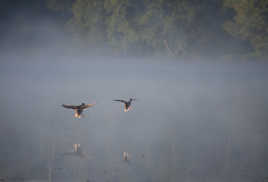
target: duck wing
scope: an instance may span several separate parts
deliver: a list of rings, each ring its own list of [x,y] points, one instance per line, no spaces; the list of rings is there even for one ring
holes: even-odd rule
[[[70,105],[68,105],[62,104],[62,107],[69,109],[78,109],[78,106]]]
[[[112,101],[116,101],[121,102],[125,104],[127,103],[127,101],[118,99],[117,99]]]
[[[93,106],[96,104],[88,104],[81,106],[81,109],[85,109]]]

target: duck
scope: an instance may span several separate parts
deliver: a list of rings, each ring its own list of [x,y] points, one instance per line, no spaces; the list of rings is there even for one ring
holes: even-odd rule
[[[115,101],[120,102],[124,104],[124,112],[128,112],[131,108],[131,105],[132,101],[137,100],[134,98],[130,98],[129,101],[124,100],[120,99],[116,99],[112,101]]]
[[[79,120],[82,116],[82,113],[84,109],[86,109],[95,105],[96,104],[88,104],[82,103],[79,105],[70,105],[62,104],[62,107],[69,109],[73,109],[75,112],[74,116],[75,118],[79,118]]]

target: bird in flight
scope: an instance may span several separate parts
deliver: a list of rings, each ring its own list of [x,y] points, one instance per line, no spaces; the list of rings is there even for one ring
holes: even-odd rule
[[[80,105],[67,105],[63,104],[62,106],[65,108],[69,109],[73,109],[75,112],[75,118],[79,118],[80,119],[82,115],[83,110],[93,106],[96,104],[87,104],[83,103]]]
[[[122,100],[118,99],[116,100],[112,100],[115,101],[122,102],[124,105],[124,112],[128,112],[131,108],[131,105],[132,101],[137,100],[133,98],[130,98],[129,101]]]

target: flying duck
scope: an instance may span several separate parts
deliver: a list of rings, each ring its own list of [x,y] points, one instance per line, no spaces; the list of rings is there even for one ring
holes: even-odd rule
[[[124,103],[124,112],[128,112],[131,108],[130,105],[131,107],[131,102],[137,99],[131,98],[130,97],[129,101],[121,100],[114,100],[112,101],[116,101]]]
[[[87,104],[83,103],[80,105],[67,105],[63,104],[62,106],[65,108],[69,109],[73,109],[75,112],[75,118],[81,118],[83,110],[90,107],[94,106],[96,104]]]

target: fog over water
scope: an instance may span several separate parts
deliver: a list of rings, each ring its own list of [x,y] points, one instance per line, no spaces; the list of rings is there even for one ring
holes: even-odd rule
[[[182,60],[147,59],[98,57],[42,54],[42,52],[33,54],[17,55],[6,53],[1,54],[0,71],[0,82],[1,86],[0,99],[1,103],[0,152],[0,176],[4,176],[43,179],[47,178],[47,169],[51,162],[55,168],[63,168],[54,174],[55,180],[77,178],[84,180],[88,179],[98,181],[233,181],[262,181],[267,177],[268,165],[267,131],[268,127],[268,82],[267,64],[241,61],[234,63],[229,62],[219,63],[215,61],[186,62]],[[84,111],[85,118],[77,119],[73,117],[73,111],[62,108],[60,104],[80,104],[81,102],[90,103],[96,102],[95,106]],[[89,160],[72,157],[61,159],[57,156],[65,152],[71,151],[73,143],[80,143],[84,152],[89,156]],[[124,113],[122,104],[111,100],[116,99],[126,99],[130,97],[137,98],[130,112]],[[122,154],[125,150],[132,155],[129,163],[122,162]]]
[[[49,21],[39,21],[39,16],[29,22],[33,27],[37,27],[34,34],[16,30],[17,23],[21,21],[23,25],[28,25],[26,20],[14,22],[7,22],[4,38],[0,44],[0,146],[0,178],[48,179],[48,168],[53,169],[52,181],[117,181],[161,182],[165,181],[176,182],[180,181],[221,182],[266,182],[268,167],[268,133],[268,63],[253,61],[212,60],[198,57],[191,60],[171,59],[165,56],[150,58],[111,57],[97,48],[71,44],[68,36],[59,31],[58,25]],[[97,104],[84,111],[84,117],[80,119],[74,118],[74,111],[63,108],[62,104],[80,104],[84,102]],[[76,156],[62,157],[63,153],[72,151],[72,144],[80,144],[87,158],[80,158]],[[111,100],[118,99],[127,99],[131,97],[137,98],[129,112],[124,113],[122,104]],[[122,160],[122,152],[129,152],[131,161],[126,162]]]

